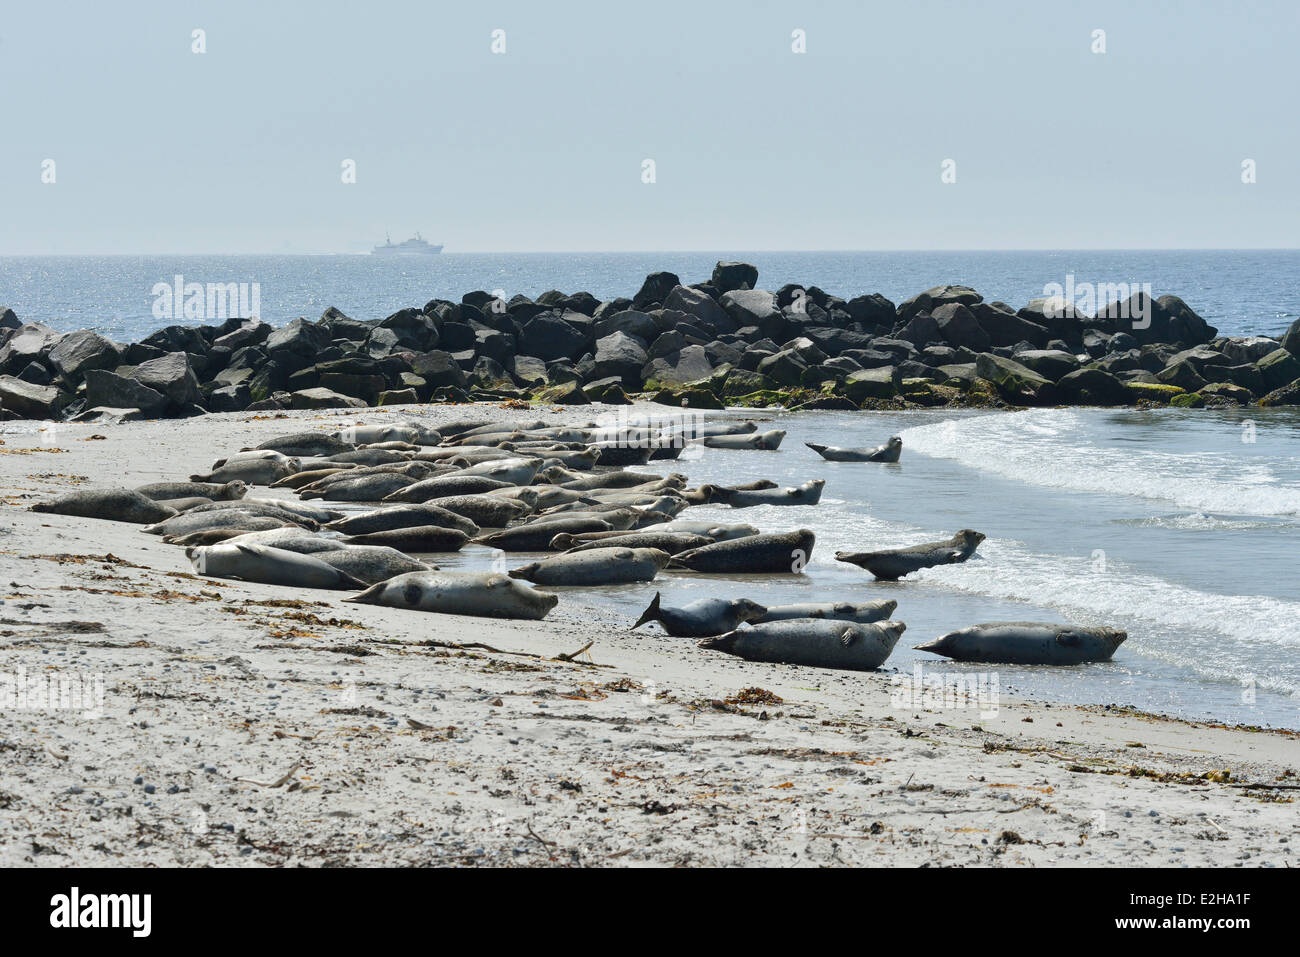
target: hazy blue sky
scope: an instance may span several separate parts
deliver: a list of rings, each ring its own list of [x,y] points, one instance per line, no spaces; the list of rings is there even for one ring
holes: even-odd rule
[[[7,2],[0,23],[0,254],[147,252],[349,252],[418,231],[452,251],[582,250],[1300,247],[1300,3],[1128,2],[624,2],[127,2],[119,3]],[[344,158],[357,161],[357,183],[339,181]],[[1241,183],[1241,163],[1256,160],[1258,182]],[[193,29],[206,30],[206,54],[191,53]],[[491,53],[492,30],[506,31],[506,54]],[[945,158],[957,161],[956,184],[939,179]],[[657,183],[642,184],[642,160],[655,160]],[[56,161],[56,184],[40,182],[44,159]],[[791,52],[794,29],[806,30],[807,53]],[[1091,53],[1095,29],[1106,30],[1106,54]]]

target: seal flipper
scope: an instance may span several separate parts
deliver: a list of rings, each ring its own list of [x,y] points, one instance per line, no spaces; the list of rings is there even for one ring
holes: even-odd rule
[[[661,593],[657,592],[649,606],[638,620],[632,627],[633,630],[650,621],[661,621],[660,609]]]
[[[856,629],[850,627],[846,627],[839,637],[840,644],[844,647],[850,647],[858,637],[858,633]]]
[[[1065,647],[1078,647],[1081,643],[1081,638],[1079,634],[1069,631],[1064,631],[1057,634],[1055,639],[1057,643]]]

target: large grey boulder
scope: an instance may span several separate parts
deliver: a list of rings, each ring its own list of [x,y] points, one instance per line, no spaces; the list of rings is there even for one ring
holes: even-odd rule
[[[977,353],[987,351],[992,344],[988,335],[980,325],[974,313],[966,306],[959,302],[949,302],[935,309],[931,315],[945,340],[952,346],[968,348]]]
[[[737,327],[718,303],[710,296],[701,290],[679,285],[672,290],[663,303],[664,310],[679,312],[692,317],[693,323],[714,334],[734,331]]]
[[[120,361],[119,348],[107,338],[91,330],[81,330],[64,335],[49,351],[48,356],[50,364],[56,372],[71,382],[76,382],[90,369],[116,368]]]
[[[538,314],[524,323],[518,341],[518,348],[521,353],[549,362],[561,359],[572,359],[581,355],[587,340],[583,333],[553,312]]]
[[[641,288],[633,298],[633,308],[639,310],[663,303],[674,288],[681,284],[678,276],[670,272],[658,272],[648,275]]]
[[[897,307],[897,316],[905,321],[922,312],[933,312],[939,307],[952,303],[959,303],[969,307],[982,301],[983,297],[972,288],[959,285],[945,285],[933,287],[906,300]]]
[[[31,419],[55,419],[69,398],[55,387],[38,385],[8,375],[0,376],[0,409]]]
[[[648,389],[658,386],[675,387],[694,382],[708,377],[715,372],[704,347],[697,345],[689,345],[677,351],[651,358],[645,365],[641,374]]]
[[[765,290],[735,290],[723,294],[720,299],[720,304],[736,326],[741,328],[750,327],[757,328],[763,337],[769,337],[778,340],[785,338],[786,320],[779,308],[774,294]]]
[[[595,339],[603,338],[615,332],[621,332],[634,337],[644,342],[652,342],[658,335],[659,329],[653,317],[646,313],[635,309],[621,311],[595,321],[593,327]]]
[[[184,352],[172,352],[162,357],[144,362],[131,371],[131,377],[143,385],[165,396],[174,407],[179,408],[199,400],[200,394],[198,381],[191,367],[188,354]]]
[[[740,262],[720,261],[715,265],[710,283],[717,290],[720,295],[737,290],[748,289],[753,289],[757,282],[758,272],[757,267],[750,264]]]
[[[615,332],[596,341],[593,376],[598,379],[617,375],[629,386],[640,386],[640,373],[647,361],[646,346],[641,340],[622,332]]]
[[[106,370],[93,369],[86,372],[86,407],[135,408],[148,417],[160,416],[167,408],[168,400],[166,396],[134,379]]]
[[[39,359],[61,339],[60,333],[41,323],[30,323],[17,328],[0,349],[0,370],[11,373],[17,373],[33,361]]]

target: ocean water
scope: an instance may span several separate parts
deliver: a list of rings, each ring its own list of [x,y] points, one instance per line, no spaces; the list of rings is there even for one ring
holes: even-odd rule
[[[894,598],[908,629],[886,666],[909,675],[918,660],[928,673],[955,675],[997,670],[1002,692],[1059,701],[1123,705],[1199,719],[1300,729],[1300,580],[1294,563],[1300,552],[1300,415],[1282,410],[1219,411],[1062,409],[1015,412],[796,413],[773,416],[788,434],[779,452],[709,450],[653,470],[685,472],[692,482],[733,483],[768,477],[784,485],[823,477],[827,483],[819,505],[738,509],[720,505],[690,508],[683,517],[750,523],[770,532],[804,526],[817,532],[817,545],[803,575],[724,578],[667,570],[652,584],[592,590],[562,589],[566,605],[589,605],[631,626],[658,589],[668,605],[704,597],[750,597],[768,604]],[[969,624],[998,620],[1042,620],[1124,628],[1130,635],[1111,662],[1065,668],[956,664],[911,647]],[[929,569],[896,583],[874,582],[864,570],[833,560],[835,551],[892,547],[943,539],[968,526],[988,535],[975,557],[961,565]],[[899,433],[905,448],[899,464],[827,463],[802,444],[875,445]],[[441,566],[484,570],[492,566],[494,551],[472,544],[455,556],[437,556]],[[508,554],[508,568],[539,556]]]
[[[717,252],[522,254],[444,254],[424,260],[391,260],[365,256],[190,256],[0,257],[0,305],[8,305],[25,321],[41,321],[61,330],[94,328],[119,341],[138,340],[166,323],[153,315],[155,285],[183,274],[187,283],[259,283],[261,318],[277,326],[298,317],[316,318],[331,304],[357,319],[374,319],[437,297],[457,301],[466,292],[479,289],[534,296],[553,288],[569,293],[585,290],[602,299],[634,295],[647,273],[668,269],[688,283],[707,280],[718,259],[738,259],[756,264],[761,288],[776,289],[787,283],[814,285],[845,298],[879,291],[896,303],[940,283],[972,285],[989,300],[1001,300],[1018,308],[1043,293],[1046,283],[1064,284],[1071,274],[1077,283],[1149,283],[1153,294],[1176,293],[1225,335],[1279,334],[1300,315],[1300,250],[1210,251],[889,252]]]

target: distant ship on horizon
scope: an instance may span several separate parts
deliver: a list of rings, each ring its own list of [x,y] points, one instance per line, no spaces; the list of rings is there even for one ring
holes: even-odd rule
[[[443,249],[443,244],[431,244],[424,240],[417,231],[414,237],[394,245],[387,233],[385,244],[374,247],[371,252],[372,255],[387,256],[430,256],[440,254]]]

